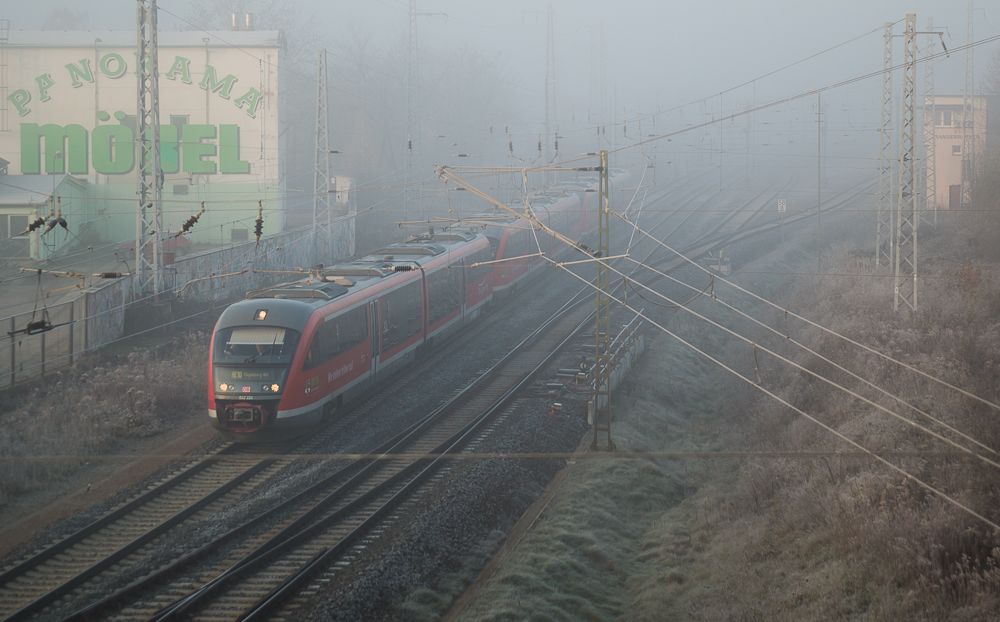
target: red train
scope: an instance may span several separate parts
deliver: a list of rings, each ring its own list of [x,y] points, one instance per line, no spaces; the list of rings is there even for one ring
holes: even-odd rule
[[[412,238],[357,260],[327,268],[316,278],[248,293],[247,299],[227,307],[213,331],[208,377],[208,410],[211,423],[228,439],[240,441],[276,440],[301,435],[351,400],[488,310],[495,296],[508,295],[543,262],[542,258],[473,266],[490,260],[538,253],[535,238],[524,220],[512,217],[486,227],[485,234],[459,230]],[[586,239],[596,227],[596,179],[573,181],[531,199],[533,211],[543,223],[573,240]],[[544,253],[554,258],[568,251],[568,246],[541,232],[537,237]],[[619,183],[629,175],[622,170],[611,177]]]

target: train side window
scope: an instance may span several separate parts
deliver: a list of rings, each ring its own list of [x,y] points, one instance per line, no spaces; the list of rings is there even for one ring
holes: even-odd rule
[[[458,308],[460,301],[461,274],[458,266],[448,266],[427,276],[429,300],[428,305],[429,323],[435,323]]]
[[[481,262],[487,262],[493,259],[492,251],[485,249],[483,249],[478,252],[480,253],[478,261]],[[477,277],[477,279],[485,276],[491,273],[493,268],[492,264],[486,264],[479,267],[481,273]]]
[[[368,310],[364,307],[360,307],[356,312],[359,330],[359,342],[367,340],[369,335],[368,328]]]
[[[421,284],[419,280],[415,280],[409,284],[383,296],[382,316],[382,351],[385,352],[406,339],[416,334],[421,330],[422,306]]]
[[[468,281],[470,284],[479,280],[491,271],[493,265],[482,265],[483,262],[489,262],[491,258],[485,249],[479,249],[468,259]],[[475,267],[471,267],[473,264],[480,264]]]
[[[309,370],[316,367],[322,363],[322,344],[319,332],[317,332],[313,337],[311,344],[307,352],[303,366],[303,370]]]

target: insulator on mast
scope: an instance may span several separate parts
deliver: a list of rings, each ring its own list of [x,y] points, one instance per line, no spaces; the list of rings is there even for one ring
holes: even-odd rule
[[[178,237],[189,231],[197,222],[200,216],[205,213],[206,210],[204,201],[202,201],[200,211],[196,214],[188,219],[182,226],[178,233],[174,237]]]
[[[262,206],[262,200],[258,200],[259,205],[258,216],[255,222],[255,227],[254,232],[256,240],[256,244],[259,245],[259,241],[262,234],[263,225]]]

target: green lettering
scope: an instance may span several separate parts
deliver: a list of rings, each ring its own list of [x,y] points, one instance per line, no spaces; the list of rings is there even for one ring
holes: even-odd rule
[[[116,78],[120,77],[125,73],[127,68],[123,57],[119,54],[112,52],[102,57],[99,64],[100,71],[109,78]],[[113,61],[115,64],[115,70],[110,69]]]
[[[205,161],[202,156],[215,156],[217,146],[213,143],[202,143],[202,139],[216,137],[216,126],[203,124],[190,124],[183,126],[181,142],[182,146],[183,172],[198,174],[216,174],[216,165],[214,161]]]
[[[248,174],[250,170],[249,162],[239,159],[240,147],[239,126],[234,124],[224,124],[219,126],[219,168],[221,173],[226,174]]]
[[[233,102],[238,108],[242,108],[244,103],[248,104],[247,113],[251,118],[255,118],[256,109],[261,97],[261,93],[254,88],[250,88],[248,92],[238,98]]]
[[[95,171],[102,174],[113,175],[130,173],[134,166],[135,154],[133,130],[126,125],[120,124],[99,125],[92,132],[92,160]],[[102,120],[108,120],[108,114],[102,113]]]
[[[50,75],[46,73],[35,78],[39,89],[40,101],[44,102],[49,100],[50,96],[46,92],[55,84]]]
[[[64,127],[54,124],[39,125],[34,123],[21,123],[21,169],[23,174],[40,174],[40,139],[44,139],[45,147],[45,174],[60,174],[66,172],[66,163],[71,174],[88,174],[87,155],[87,132],[81,125],[71,124]]]
[[[160,159],[161,169],[163,173],[168,174],[177,173],[179,169],[178,144],[178,133],[177,126],[170,124],[164,125],[160,124]]]
[[[174,62],[164,77],[171,80],[175,80],[178,73],[180,74],[180,78],[183,83],[189,84],[192,82],[189,69],[190,65],[190,60],[187,58],[179,56],[175,56]]]
[[[237,79],[234,75],[230,74],[218,81],[214,67],[210,65],[206,65],[205,75],[199,85],[202,88],[214,92],[218,92],[222,98],[229,99],[233,84]]]
[[[71,87],[76,88],[82,86],[81,79],[92,84],[94,80],[89,59],[84,58],[79,61],[79,64],[72,63],[65,65],[71,77]]]
[[[24,89],[18,89],[6,98],[15,105],[14,106],[18,112],[19,116],[23,116],[29,113],[30,109],[26,105],[31,99],[30,93]]]

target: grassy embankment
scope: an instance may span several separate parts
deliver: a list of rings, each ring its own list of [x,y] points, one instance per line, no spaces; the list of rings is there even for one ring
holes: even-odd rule
[[[544,518],[511,555],[463,620],[995,620],[1000,602],[1000,538],[986,524],[855,449],[752,386],[759,373],[760,385],[873,452],[904,452],[887,458],[894,464],[994,522],[1000,522],[1000,471],[909,425],[758,350],[756,374],[752,348],[687,315],[678,313],[668,327],[734,367],[749,384],[667,337],[657,337],[617,403],[616,437],[622,453],[641,451],[680,452],[743,452],[741,457],[583,460],[577,465]],[[873,275],[872,260],[855,258],[849,250],[868,247],[868,222],[843,224],[849,241],[824,257],[824,278],[775,274],[807,271],[815,264],[814,246],[805,238],[745,267],[739,283],[829,328],[997,404],[1000,291],[992,276],[1000,271],[994,250],[1000,240],[996,223],[985,216],[951,215],[936,230],[921,228],[920,312],[893,312],[891,280]],[[1000,412],[939,385],[717,285],[717,295],[780,331],[776,337],[710,300],[699,300],[691,307],[872,401],[971,449],[974,445],[793,345],[784,333],[987,446],[977,450],[995,461],[1000,447]],[[780,452],[834,453],[838,455],[773,457]]]

